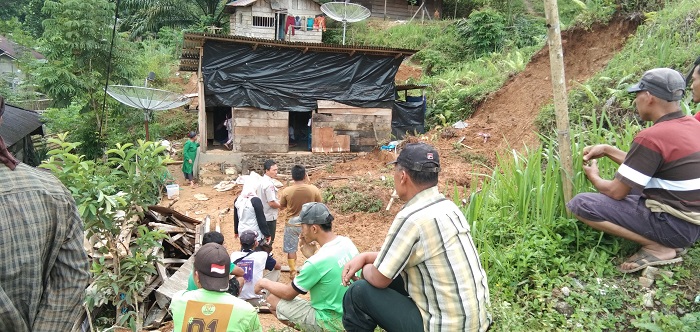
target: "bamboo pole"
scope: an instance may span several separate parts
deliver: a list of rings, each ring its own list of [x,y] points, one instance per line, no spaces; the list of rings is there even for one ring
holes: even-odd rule
[[[558,6],[556,0],[544,0],[544,3],[548,35],[548,40],[551,71],[551,76],[557,131],[557,137],[560,160],[562,168],[561,171],[564,199],[568,202],[573,196],[573,187],[572,183],[573,171],[571,152],[571,146],[568,111],[568,105],[562,47],[560,24],[558,13]]]

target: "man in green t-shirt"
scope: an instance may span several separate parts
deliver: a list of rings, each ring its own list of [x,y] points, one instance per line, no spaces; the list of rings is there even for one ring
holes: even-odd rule
[[[297,327],[304,331],[343,331],[342,320],[342,302],[346,289],[340,282],[343,265],[359,253],[357,248],[349,238],[335,235],[332,231],[332,225],[333,217],[328,209],[323,203],[312,202],[304,204],[299,215],[301,226],[301,235],[307,242],[316,241],[321,245],[320,249],[303,264],[299,273],[290,284],[284,284],[263,278],[255,284],[255,292],[259,294],[266,289],[270,294],[267,299],[271,312],[275,314],[280,321],[290,326]],[[297,297],[296,295],[310,293],[310,302]]]
[[[194,278],[199,289],[191,291],[184,290],[176,293],[173,297],[170,305],[170,309],[174,325],[173,332],[204,331],[227,332],[262,332],[262,328],[255,308],[248,303],[231,295],[226,292],[229,286],[230,258],[225,248],[217,243],[209,243],[202,246],[195,255],[194,264],[195,273]]]

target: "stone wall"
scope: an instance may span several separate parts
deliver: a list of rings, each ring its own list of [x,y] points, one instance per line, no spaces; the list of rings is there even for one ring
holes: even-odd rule
[[[290,174],[292,166],[299,164],[304,166],[307,170],[345,161],[351,160],[357,157],[360,153],[330,153],[326,154],[316,153],[313,154],[309,153],[298,154],[288,153],[283,153],[277,154],[272,153],[268,154],[263,154],[247,155],[243,156],[241,166],[242,170],[242,174],[248,174],[251,170],[263,175],[263,165],[265,160],[272,159],[277,163],[279,169],[278,174]]]

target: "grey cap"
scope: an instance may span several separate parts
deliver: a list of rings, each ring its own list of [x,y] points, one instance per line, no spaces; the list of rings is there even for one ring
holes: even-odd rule
[[[334,219],[328,208],[325,204],[317,202],[310,202],[303,205],[300,213],[298,217],[301,224],[327,224],[333,221]]]
[[[657,98],[668,101],[678,101],[683,97],[686,84],[684,79],[680,73],[675,70],[668,68],[656,68],[645,72],[638,83],[628,88],[627,91],[631,93],[635,93],[641,91],[647,91]]]

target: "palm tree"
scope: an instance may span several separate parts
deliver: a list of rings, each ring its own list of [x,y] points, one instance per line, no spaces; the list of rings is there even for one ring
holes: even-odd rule
[[[123,29],[130,30],[132,37],[140,36],[149,32],[156,32],[163,27],[186,28],[193,28],[199,30],[209,26],[226,27],[225,13],[224,10],[227,0],[123,0],[123,4],[125,8],[126,14],[121,24]]]

